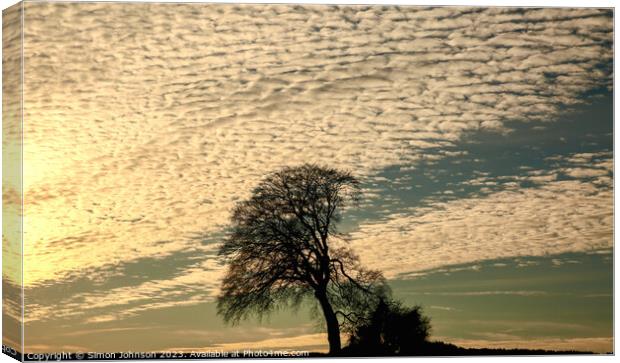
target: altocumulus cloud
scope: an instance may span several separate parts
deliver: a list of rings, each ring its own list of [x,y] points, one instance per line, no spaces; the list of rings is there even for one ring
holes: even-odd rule
[[[507,121],[556,121],[559,109],[584,103],[583,93],[591,89],[611,89],[612,31],[611,11],[588,9],[435,8],[367,6],[348,7],[255,5],[26,3],[26,43],[25,126],[25,284],[32,289],[138,259],[168,256],[195,246],[191,233],[222,231],[234,201],[244,198],[266,171],[303,162],[317,162],[354,170],[367,181],[390,165],[414,166],[421,161],[446,157],[433,148],[455,153],[464,134],[481,131],[510,132]],[[547,184],[528,191],[504,191],[490,196],[438,204],[436,212],[395,216],[354,232],[362,257],[394,277],[409,265],[420,268],[528,252],[532,254],[611,246],[609,191],[574,180]],[[176,283],[185,286],[182,277],[176,276],[168,283],[135,285],[115,292],[126,294],[111,306],[149,296]],[[390,258],[376,259],[397,247],[435,251],[424,258],[397,262]],[[596,226],[581,243],[568,240],[586,220]],[[511,203],[511,223],[500,222],[500,203]],[[560,171],[576,177],[599,175],[585,169]],[[185,271],[189,282],[198,276],[194,265]],[[528,211],[552,210],[541,215],[547,226]],[[381,237],[386,247],[374,246],[368,241]],[[562,212],[575,206],[576,212],[568,216]],[[31,311],[46,308],[32,302]],[[148,300],[142,306],[158,307]],[[464,218],[473,223],[464,229]],[[599,200],[603,209],[590,204]]]
[[[548,170],[544,172],[554,176],[562,170],[573,179],[558,180],[554,178],[541,181],[540,176],[502,176],[503,188],[491,194],[479,194],[451,201],[431,201],[430,206],[411,208],[408,212],[394,214],[376,222],[363,224],[352,235],[353,244],[365,263],[385,271],[390,278],[412,272],[431,269],[444,265],[460,264],[481,260],[517,256],[539,256],[562,253],[605,250],[613,248],[613,203],[611,174],[613,165],[609,153],[601,153],[607,158],[597,162],[592,162],[593,154],[579,154],[564,158],[573,164],[568,173],[565,168]],[[539,184],[534,188],[520,188],[517,183],[524,180]],[[485,185],[494,178],[476,178],[474,182]],[[591,164],[598,168],[596,174],[580,172],[591,168]],[[542,174],[535,171],[529,174]]]

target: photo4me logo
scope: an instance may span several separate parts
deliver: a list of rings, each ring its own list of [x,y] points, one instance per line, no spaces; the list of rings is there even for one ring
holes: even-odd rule
[[[242,357],[247,358],[258,358],[281,357],[305,357],[309,356],[309,351],[300,351],[278,350],[244,350]]]

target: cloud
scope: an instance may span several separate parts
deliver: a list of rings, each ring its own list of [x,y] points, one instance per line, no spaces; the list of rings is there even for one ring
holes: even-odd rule
[[[182,271],[177,276],[167,279],[151,280],[135,285],[129,285],[116,288],[76,294],[64,298],[55,304],[51,304],[47,301],[40,299],[43,305],[31,304],[28,308],[28,314],[24,317],[27,322],[74,317],[82,317],[86,321],[92,323],[100,323],[120,320],[137,314],[145,310],[165,308],[174,306],[193,305],[205,302],[211,302],[219,291],[219,284],[225,270],[213,259],[207,259]]]
[[[570,252],[580,252],[611,248],[613,244],[613,205],[612,190],[574,179],[547,183],[536,188],[518,188],[444,202],[436,202],[427,207],[392,215],[382,221],[362,224],[358,230],[352,233],[352,244],[365,264],[381,270],[389,277],[436,268],[442,266],[516,256],[540,256]]]
[[[582,262],[578,260],[577,260],[576,260],[555,258],[551,260],[551,264],[555,267],[560,266],[566,264],[581,264]]]
[[[585,9],[434,8],[361,6],[342,7],[269,5],[60,3],[26,3],[25,61],[24,186],[25,199],[24,234],[24,284],[33,289],[145,258],[161,258],[197,247],[194,232],[218,233],[227,225],[233,203],[246,197],[265,173],[286,165],[314,162],[354,170],[366,183],[387,167],[400,166],[409,169],[464,152],[458,146],[464,135],[481,131],[510,132],[509,122],[560,122],[560,111],[590,101],[582,95],[592,89],[612,89],[612,11]],[[432,205],[437,210],[395,215],[379,223],[362,225],[353,242],[365,261],[392,276],[413,270],[489,258],[601,248],[611,246],[610,192],[577,180],[558,181],[550,175],[529,176],[541,189],[509,191]],[[67,297],[68,307],[112,309],[95,319],[102,321],[145,309],[174,305],[181,298],[168,290],[206,282],[211,295],[220,272],[194,267],[172,278]],[[603,171],[608,166],[563,170],[573,178],[590,177],[607,186],[612,180]],[[33,320],[52,308],[30,304]]]
[[[484,296],[503,295],[526,296],[544,296],[550,294],[544,291],[526,290],[495,290],[493,291],[478,291],[456,292],[422,292],[419,294],[430,295],[455,296]]]
[[[460,310],[455,308],[446,306],[430,305],[429,308],[431,309],[447,311],[460,311]]]
[[[315,333],[289,337],[278,337],[261,340],[240,342],[215,344],[207,347],[190,347],[170,348],[169,351],[186,352],[217,351],[232,352],[230,351],[257,350],[268,350],[272,349],[279,350],[300,350],[318,352],[326,352],[327,348],[325,343],[327,340],[327,335],[324,333]]]
[[[55,354],[53,352],[78,352],[80,353],[88,351],[87,347],[72,345],[63,345],[59,346],[44,344],[28,344],[28,353],[40,353]],[[51,356],[46,358],[56,360],[56,356]]]

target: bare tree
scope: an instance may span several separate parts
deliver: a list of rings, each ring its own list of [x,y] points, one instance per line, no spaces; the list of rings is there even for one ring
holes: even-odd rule
[[[298,305],[308,297],[314,298],[320,306],[326,323],[330,354],[337,354],[341,349],[340,329],[356,325],[387,291],[387,286],[380,272],[365,269],[361,267],[356,256],[346,245],[346,239],[336,228],[337,223],[341,220],[343,209],[357,203],[360,197],[359,181],[349,173],[335,169],[306,164],[298,167],[288,167],[267,176],[254,190],[250,199],[237,203],[231,218],[232,230],[219,251],[220,256],[224,256],[229,264],[218,298],[218,312],[227,321],[234,323],[253,314],[259,317],[279,307]]]

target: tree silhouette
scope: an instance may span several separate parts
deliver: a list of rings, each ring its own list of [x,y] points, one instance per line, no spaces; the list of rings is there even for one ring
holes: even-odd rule
[[[341,351],[340,328],[346,329],[358,325],[358,320],[365,317],[388,291],[381,272],[365,269],[360,265],[357,257],[347,246],[346,236],[338,232],[336,226],[341,219],[343,210],[357,203],[360,198],[360,182],[348,172],[309,164],[296,167],[288,167],[269,175],[254,189],[250,198],[236,204],[231,219],[231,231],[218,252],[229,264],[217,302],[218,313],[228,322],[237,322],[253,314],[260,316],[280,307],[297,306],[309,296],[320,305],[326,324],[330,353],[335,354]]]
[[[430,333],[430,319],[424,316],[420,306],[408,307],[403,306],[399,301],[391,301],[382,299],[370,313],[366,320],[361,320],[359,325],[351,332],[347,349],[349,354],[356,355],[419,355],[425,352],[428,344],[427,340]]]

